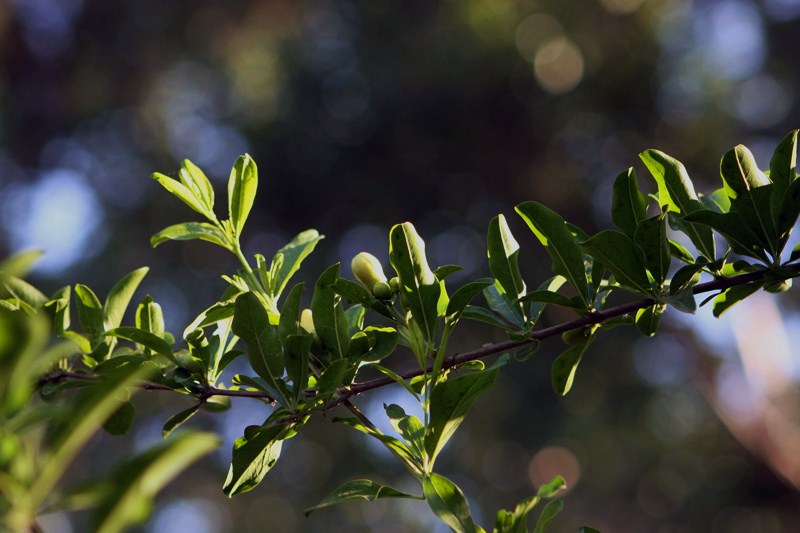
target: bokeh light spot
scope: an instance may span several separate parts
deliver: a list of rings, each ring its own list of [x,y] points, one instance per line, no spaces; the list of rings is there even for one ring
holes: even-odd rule
[[[551,40],[538,49],[534,58],[534,71],[538,82],[543,89],[552,94],[561,94],[569,92],[579,84],[584,75],[584,61],[582,53],[572,41],[565,37],[559,37]]]
[[[544,448],[535,454],[531,460],[528,467],[529,478],[534,487],[539,487],[553,480],[556,475],[562,476],[566,481],[567,485],[566,490],[559,494],[564,495],[576,486],[581,476],[581,468],[577,458],[571,450],[560,446],[552,446]]]

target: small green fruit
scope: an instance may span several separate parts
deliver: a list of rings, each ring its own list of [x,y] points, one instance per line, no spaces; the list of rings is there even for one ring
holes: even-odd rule
[[[387,300],[391,298],[393,292],[390,286],[387,282],[378,282],[373,286],[372,290],[372,294],[377,298],[381,300]]]

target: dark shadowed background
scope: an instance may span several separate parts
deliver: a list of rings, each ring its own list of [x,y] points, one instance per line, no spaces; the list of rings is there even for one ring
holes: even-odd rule
[[[0,255],[35,246],[48,251],[32,279],[49,294],[66,283],[86,282],[101,296],[125,273],[145,264],[152,267],[139,296],[149,293],[164,307],[168,328],[176,334],[226,288],[220,276],[236,268],[235,258],[206,243],[169,243],[151,250],[148,237],[168,225],[196,217],[147,177],[155,171],[173,174],[187,157],[213,178],[222,205],[228,172],[238,154],[249,152],[260,166],[259,194],[244,237],[247,251],[269,256],[296,233],[312,226],[327,235],[303,271],[310,282],[327,266],[366,249],[386,261],[390,225],[411,219],[427,242],[430,263],[464,265],[454,284],[487,274],[485,233],[490,217],[504,212],[523,248],[522,263],[529,287],[547,278],[550,261],[512,210],[525,199],[541,201],[591,233],[610,224],[610,191],[615,174],[635,165],[642,188],[654,189],[636,155],[646,148],[658,148],[685,162],[700,192],[717,188],[719,157],[738,143],[747,144],[766,168],[772,149],[789,130],[800,126],[798,101],[800,0],[486,0],[416,1],[4,0],[0,13]],[[529,361],[506,369],[440,460],[442,471],[463,486],[484,527],[500,507],[510,508],[557,472],[567,477],[566,510],[552,523],[552,531],[575,531],[581,522],[608,532],[792,532],[800,521],[800,343],[797,297],[791,294],[749,301],[716,322],[707,311],[692,319],[669,311],[661,334],[652,340],[617,330],[600,338],[582,365],[572,394],[559,399],[549,386],[549,364],[562,345],[551,340]],[[329,419],[315,422],[287,444],[284,459],[256,490],[228,501],[221,491],[232,443],[246,424],[261,423],[268,413],[261,403],[238,400],[228,414],[197,417],[194,424],[219,429],[227,440],[221,452],[183,475],[162,494],[146,532],[288,531],[429,531],[438,527],[423,502],[353,503],[304,517],[301,512],[343,481],[364,476],[410,489],[412,482],[383,450]],[[75,478],[105,470],[114,459],[159,440],[164,420],[189,404],[156,392],[140,395],[133,439],[99,436],[73,471]],[[501,338],[482,326],[469,326],[451,344],[456,352]],[[48,532],[83,531],[82,517],[55,514],[41,521]],[[380,417],[382,402],[400,402],[400,391],[387,389],[358,400],[367,413]],[[550,310],[543,319],[550,324],[570,317]]]

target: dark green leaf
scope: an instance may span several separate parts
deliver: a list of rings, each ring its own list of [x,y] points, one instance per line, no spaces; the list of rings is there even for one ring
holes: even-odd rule
[[[235,310],[235,302],[232,300],[215,303],[197,316],[187,327],[183,333],[184,339],[196,329],[205,327],[233,317]]]
[[[301,309],[301,299],[304,283],[299,283],[292,288],[288,294],[284,302],[280,317],[278,328],[279,336],[283,342],[290,335],[296,335],[302,332],[299,324]]]
[[[135,342],[145,347],[177,364],[175,356],[169,344],[161,337],[147,331],[132,327],[121,327],[107,331],[104,335],[121,338]]]
[[[423,493],[432,511],[448,526],[456,533],[477,533],[477,528],[472,519],[468,504],[463,493],[456,485],[446,478],[440,475],[433,473],[423,480]]]
[[[258,173],[256,164],[248,153],[238,157],[230,173],[228,184],[228,195],[229,217],[235,238],[238,241],[245,223],[253,204],[258,184]]]
[[[164,229],[152,236],[150,242],[152,247],[156,247],[160,244],[169,240],[191,240],[198,239],[215,244],[230,250],[232,249],[227,236],[220,230],[216,227],[208,223],[202,222],[186,222],[173,225]]]
[[[399,459],[403,462],[406,467],[416,476],[421,475],[423,470],[421,464],[405,443],[394,437],[382,434],[379,430],[366,426],[357,417],[350,417],[346,418],[334,418],[334,421],[345,424],[361,432],[374,438],[380,442]]]
[[[486,323],[506,330],[513,331],[519,328],[517,325],[509,323],[502,318],[502,316],[481,307],[468,305],[462,313],[461,317]],[[483,293],[486,294],[486,289]]]
[[[165,439],[176,429],[195,415],[200,408],[202,404],[199,403],[170,417],[164,425],[162,431],[162,435]]]
[[[787,190],[781,208],[776,217],[776,222],[781,248],[785,245],[795,225],[800,214],[800,179],[795,179],[790,185]]]
[[[724,184],[725,191],[731,199],[747,194],[753,189],[770,184],[771,180],[758,168],[753,155],[748,148],[742,145],[738,145],[723,156],[720,165],[720,171]]]
[[[412,315],[420,326],[422,332],[427,340],[432,340],[436,335],[438,316],[438,304],[441,293],[441,284],[429,267],[425,253],[425,244],[411,223],[407,222],[402,224],[395,225],[390,232],[390,262],[399,276],[400,286],[400,291]]]
[[[664,310],[664,306],[660,304],[654,304],[654,305],[637,310],[635,321],[638,331],[644,336],[653,336],[657,329]]]
[[[734,252],[768,262],[770,261],[764,250],[762,239],[747,225],[742,223],[740,216],[732,212],[722,214],[703,209],[694,212],[685,218],[689,221],[699,223],[714,229],[727,240]]]
[[[302,334],[297,335],[288,335],[284,341],[284,349],[286,368],[287,374],[293,385],[293,396],[295,403],[302,399],[302,394],[307,386],[309,371],[309,357],[313,339],[312,335]]]
[[[643,252],[646,266],[660,288],[663,284],[669,271],[671,256],[670,247],[666,232],[666,214],[662,214],[641,221],[635,231],[634,242]]]
[[[514,329],[520,329],[524,327],[525,323],[521,313],[517,304],[509,295],[505,294],[497,281],[493,284],[488,286],[482,291],[484,296],[490,309],[496,313],[507,322],[514,325]]]
[[[357,500],[374,501],[378,499],[391,498],[403,498],[424,499],[423,497],[407,494],[399,491],[391,487],[380,485],[371,480],[363,479],[359,479],[344,484],[334,490],[324,497],[322,501],[315,506],[306,509],[303,513],[307,516],[319,509],[339,504],[344,502]]]
[[[118,436],[126,434],[132,425],[135,414],[135,409],[132,403],[128,401],[121,404],[117,410],[107,419],[103,425],[103,429],[108,433],[112,435]]]
[[[584,354],[595,338],[595,335],[591,334],[589,336],[585,336],[578,342],[568,348],[557,357],[553,363],[551,371],[551,380],[554,391],[563,396],[569,392],[573,383],[578,366]]]
[[[262,481],[264,477],[277,461],[281,453],[282,443],[289,431],[289,427],[280,425],[268,425],[257,427],[250,426],[245,431],[245,435],[235,440],[232,455],[232,462],[222,491],[229,497],[252,490]]]
[[[648,150],[639,155],[650,171],[658,186],[658,198],[659,206],[666,206],[668,210],[684,216],[703,207],[697,196],[692,183],[683,164],[662,152],[655,150]],[[705,257],[712,259],[716,256],[713,235],[709,229],[691,224],[684,224],[684,230],[692,242]]]
[[[528,293],[523,297],[521,301],[528,302],[537,302],[556,305],[579,310],[584,309],[580,302],[556,292],[545,290],[537,290]]]
[[[349,377],[355,367],[346,359],[337,359],[332,362],[321,374],[318,379],[317,385],[318,393],[323,396],[329,395],[335,392],[338,387],[348,385]]]
[[[775,185],[771,202],[771,210],[776,226],[780,227],[779,215],[784,204],[785,197],[791,183],[795,181],[796,175],[796,158],[798,134],[798,130],[793,130],[782,140],[776,148],[770,161],[770,179]]]
[[[619,174],[614,181],[612,201],[612,220],[620,231],[633,238],[639,224],[647,215],[647,197],[639,189],[635,172],[632,167]]]
[[[433,389],[430,400],[430,418],[425,445],[431,464],[462,422],[465,415],[477,397],[491,387],[497,375],[497,370],[466,374],[437,383]]]
[[[566,278],[578,293],[587,308],[591,307],[587,292],[588,287],[583,253],[578,245],[578,240],[562,218],[555,212],[539,203],[531,201],[520,204],[516,207],[516,211],[521,215],[540,242],[546,249],[552,260],[552,272]]]
[[[43,306],[53,324],[54,330],[57,335],[61,336],[70,328],[70,308],[71,286],[65,286],[57,291],[49,301]]]
[[[537,291],[542,291],[552,293],[556,293],[567,280],[562,276],[557,275],[545,281],[538,287]],[[545,302],[532,301],[530,305],[529,310],[529,319],[532,324],[538,321],[543,311],[546,304]]]
[[[131,272],[125,276],[114,285],[107,296],[104,307],[105,329],[112,329],[117,327],[121,324],[123,316],[135,291],[144,277],[149,271],[149,267],[142,267]]]
[[[464,268],[460,266],[456,265],[442,265],[433,270],[433,272],[437,279],[441,281],[456,272],[464,270]]]
[[[755,282],[747,284],[734,286],[723,291],[714,299],[713,314],[717,318],[736,304],[748,297],[761,288],[764,282]]]
[[[623,233],[613,230],[604,230],[580,245],[588,254],[606,266],[613,274],[617,282],[642,295],[651,295],[655,292],[652,287],[646,272],[643,253],[634,243],[632,239]]]
[[[276,382],[283,375],[284,365],[281,342],[275,327],[270,325],[267,313],[257,296],[251,292],[241,294],[236,300],[233,327],[234,333],[243,340],[247,346],[248,358],[254,371],[272,386],[277,386]]]
[[[449,323],[453,324],[458,321],[463,311],[474,297],[486,288],[494,283],[494,280],[490,278],[482,278],[477,280],[470,282],[456,290],[450,298],[446,312],[446,316]]]
[[[341,297],[335,293],[332,287],[339,276],[339,264],[335,264],[324,271],[317,280],[311,302],[311,308],[314,327],[323,347],[338,358],[346,357],[350,340],[346,315],[341,302]]]

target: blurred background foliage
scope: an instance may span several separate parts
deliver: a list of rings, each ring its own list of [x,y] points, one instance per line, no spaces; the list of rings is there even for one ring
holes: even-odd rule
[[[176,333],[225,289],[219,275],[236,268],[232,257],[206,243],[177,243],[150,250],[150,234],[194,216],[147,178],[154,171],[174,173],[184,157],[200,165],[222,190],[235,156],[248,151],[260,165],[261,187],[245,239],[248,252],[270,255],[297,232],[312,226],[327,235],[303,275],[312,281],[326,266],[366,250],[386,259],[388,228],[410,219],[427,241],[430,263],[464,265],[456,283],[487,274],[484,236],[490,217],[503,211],[520,241],[528,285],[538,285],[549,273],[549,261],[513,215],[514,204],[535,198],[590,232],[610,225],[610,192],[614,175],[635,164],[643,187],[652,190],[636,154],[655,147],[683,160],[701,192],[718,187],[718,159],[737,142],[747,144],[765,168],[773,146],[800,122],[797,37],[800,26],[800,0],[461,0],[457,1],[259,0],[4,0],[0,5],[0,255],[34,246],[48,251],[32,280],[49,293],[66,283],[86,282],[102,295],[125,273],[144,264],[153,267],[142,289],[163,305],[169,329]],[[570,484],[565,513],[553,522],[553,531],[575,531],[580,522],[608,531],[665,531],[789,532],[800,522],[799,320],[796,295],[790,294],[746,302],[720,320],[668,313],[664,333],[646,340],[629,331],[602,335],[581,367],[573,393],[558,399],[549,386],[549,364],[561,346],[545,344],[531,361],[505,370],[441,459],[444,473],[463,486],[483,523],[559,472]],[[343,427],[319,420],[290,442],[278,467],[256,491],[227,501],[220,491],[232,442],[247,424],[261,423],[267,414],[261,404],[240,399],[227,414],[202,416],[196,424],[222,431],[226,444],[214,458],[189,470],[165,492],[146,531],[429,531],[434,517],[417,501],[345,505],[304,518],[301,511],[346,479],[369,476],[403,489],[404,475],[385,453]],[[109,462],[157,440],[166,417],[189,405],[159,393],[140,394],[133,440],[99,436],[73,470],[76,477],[105,470]],[[494,331],[464,326],[450,344],[459,352],[499,338]],[[43,518],[45,531],[81,531],[82,518],[58,514]],[[358,402],[376,417],[397,392],[385,389]],[[545,314],[547,324],[570,318],[553,309]]]

